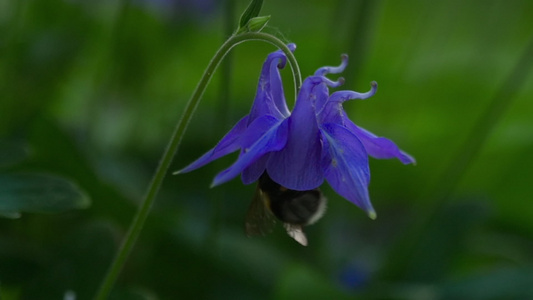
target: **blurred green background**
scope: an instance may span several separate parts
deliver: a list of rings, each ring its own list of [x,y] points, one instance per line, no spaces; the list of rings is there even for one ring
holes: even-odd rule
[[[533,1],[377,1],[267,0],[261,15],[273,15],[266,31],[298,45],[295,53],[304,77],[323,65],[338,65],[341,52],[351,55],[344,88],[366,92],[372,79],[380,83],[377,95],[368,100],[348,102],[345,107],[354,122],[377,134],[388,137],[417,159],[417,166],[404,166],[396,160],[371,160],[370,194],[379,218],[372,222],[362,211],[323,186],[329,201],[328,212],[320,222],[307,228],[310,246],[303,248],[286,235],[281,225],[267,237],[247,238],[243,231],[244,218],[255,187],[245,186],[238,179],[209,190],[211,179],[236,158],[231,155],[192,173],[176,176],[168,175],[141,236],[117,282],[113,299],[533,299],[533,158],[533,71]],[[238,18],[248,1],[136,0],[129,1],[37,0],[0,0],[0,171],[4,179],[29,173],[70,180],[92,200],[91,207],[53,214],[23,213],[19,219],[0,218],[0,299],[91,299],[123,236],[189,97],[213,54],[238,23]],[[170,171],[181,168],[212,147],[251,107],[263,59],[275,48],[262,42],[249,42],[237,47],[210,83]],[[283,70],[289,107],[294,101],[291,72]]]

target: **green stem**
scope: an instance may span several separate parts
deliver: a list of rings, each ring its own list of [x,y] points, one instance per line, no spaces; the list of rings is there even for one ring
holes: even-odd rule
[[[108,270],[94,299],[101,300],[107,299],[112,288],[122,268],[142,229],[151,207],[156,197],[167,170],[171,163],[174,155],[178,149],[185,131],[214,72],[226,54],[235,46],[243,42],[251,40],[258,40],[270,43],[282,50],[287,57],[293,73],[296,96],[301,85],[301,77],[299,68],[296,59],[290,50],[280,39],[268,34],[257,32],[249,32],[231,36],[220,48],[211,60],[186,106],[183,114],[174,131],[170,141],[164,153],[144,198],[135,216],[123,241],[120,248]]]

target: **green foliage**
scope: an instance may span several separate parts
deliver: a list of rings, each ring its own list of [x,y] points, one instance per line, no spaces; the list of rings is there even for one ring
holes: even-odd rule
[[[241,16],[239,23],[239,28],[241,28],[246,27],[246,26],[249,22],[251,20],[259,16],[259,14],[262,8],[263,2],[263,0],[252,0],[246,9]]]
[[[15,219],[20,217],[21,212],[40,213],[55,213],[64,212],[73,209],[78,209],[87,208],[90,204],[90,200],[87,194],[83,191],[75,184],[67,179],[48,174],[30,173],[0,173],[0,217]],[[2,142],[0,145],[0,168],[6,168],[22,162],[28,155],[27,150],[23,147],[15,143]]]
[[[27,150],[22,146],[15,143],[9,143],[0,141],[0,168],[6,168],[10,166],[15,165],[20,162],[24,160],[27,156]]]
[[[91,204],[88,196],[77,187],[67,180],[47,175],[37,174],[2,174],[0,177],[0,213],[13,216],[21,212],[52,213],[62,212],[72,209],[86,208]]]
[[[267,237],[247,238],[243,231],[244,217],[255,188],[236,180],[215,189],[208,188],[214,175],[234,161],[232,156],[187,175],[167,176],[139,240],[119,278],[111,298],[118,299],[414,299],[530,299],[533,268],[533,206],[529,205],[533,165],[532,78],[529,56],[522,60],[533,35],[532,1],[332,1],[271,1],[266,2],[262,12],[273,17],[271,27],[298,46],[295,53],[304,78],[323,65],[337,65],[341,52],[351,55],[344,88],[365,91],[372,80],[379,82],[379,91],[371,100],[346,104],[346,110],[357,124],[396,141],[400,147],[417,158],[417,167],[406,167],[395,161],[371,160],[372,179],[369,192],[379,217],[374,221],[324,186],[329,203],[324,219],[306,229],[310,245],[305,249],[287,237],[280,225]],[[0,218],[0,299],[62,299],[68,291],[75,293],[78,300],[92,298],[146,189],[173,128],[209,60],[224,39],[223,24],[237,20],[223,20],[220,4],[192,11],[190,6],[157,6],[158,1],[0,1],[0,188],[2,206],[20,181],[35,188],[18,190],[17,199],[2,215],[23,212],[19,219]],[[219,103],[221,74],[216,74],[205,94],[170,171],[178,170],[213,146],[225,131],[250,109],[263,59],[275,48],[260,43],[247,43],[234,49],[228,103]],[[290,71],[283,71],[288,106],[295,102]],[[500,94],[509,78],[518,84],[511,93]],[[496,96],[507,105],[502,109],[492,104]],[[469,140],[474,129],[487,137]],[[347,270],[360,275],[349,280],[342,276]],[[47,201],[29,202],[36,193]],[[85,207],[87,196],[93,201],[87,209],[71,209]],[[58,202],[66,192],[72,201]],[[36,211],[64,212],[45,215]],[[514,73],[519,64],[525,69]]]

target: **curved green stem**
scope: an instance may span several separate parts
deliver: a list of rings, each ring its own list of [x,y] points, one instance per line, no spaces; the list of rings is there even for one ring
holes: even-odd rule
[[[249,32],[231,36],[220,48],[211,60],[186,106],[183,114],[174,131],[170,141],[165,151],[149,186],[146,194],[132,222],[119,250],[106,274],[94,299],[101,300],[107,299],[112,287],[116,280],[120,272],[143,227],[152,205],[156,197],[167,170],[171,163],[174,155],[178,149],[185,131],[214,72],[226,54],[235,46],[243,42],[251,40],[258,40],[268,42],[281,49],[287,57],[293,73],[296,95],[302,82],[299,68],[296,59],[288,47],[279,39],[271,35],[258,32]]]

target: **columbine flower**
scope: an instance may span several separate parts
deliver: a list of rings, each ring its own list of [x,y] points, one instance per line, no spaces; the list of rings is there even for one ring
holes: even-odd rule
[[[321,185],[325,179],[337,193],[365,210],[371,218],[375,218],[375,213],[369,199],[368,188],[370,177],[368,155],[381,159],[388,158],[398,158],[403,164],[414,163],[415,159],[399,149],[391,140],[377,136],[354,124],[348,117],[342,107],[344,101],[357,99],[364,100],[374,95],[378,85],[373,81],[370,92],[360,93],[349,91],[339,91],[329,94],[329,87],[339,87],[343,82],[342,78],[337,81],[331,81],[324,75],[340,73],[346,68],[348,58],[343,54],[341,66],[335,67],[324,67],[317,70],[314,75],[306,78],[300,90],[292,114],[288,110],[284,96],[279,69],[283,68],[286,62],[286,57],[280,50],[268,56],[263,66],[254,103],[249,114],[239,121],[217,145],[197,160],[177,173],[189,172],[229,153],[240,150],[239,157],[235,163],[215,177],[212,186],[219,185],[241,174],[243,183],[248,184],[255,182],[266,171],[273,180],[282,186],[294,190],[311,190]],[[291,51],[295,50],[295,44],[289,44]]]

